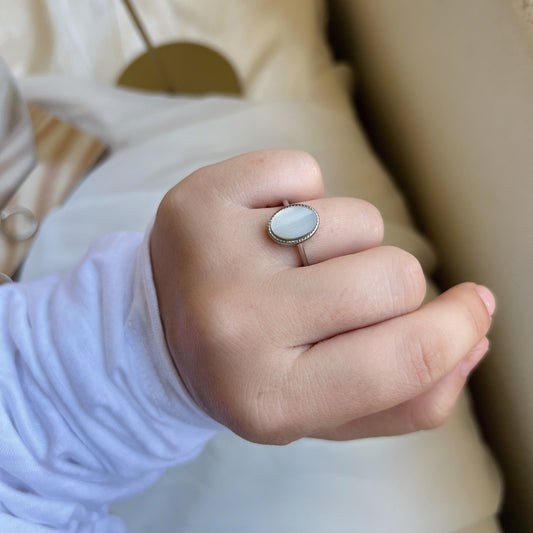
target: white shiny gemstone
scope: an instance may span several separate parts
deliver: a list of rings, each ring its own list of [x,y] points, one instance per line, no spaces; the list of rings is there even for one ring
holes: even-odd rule
[[[277,242],[283,244],[296,244],[302,242],[312,236],[315,232],[319,223],[319,218],[317,212],[312,208],[308,206],[300,204],[294,204],[283,208],[274,214],[269,223],[269,235]]]

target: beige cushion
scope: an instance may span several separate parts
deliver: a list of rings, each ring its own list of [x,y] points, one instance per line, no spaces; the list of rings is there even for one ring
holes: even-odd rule
[[[520,531],[533,531],[531,496],[533,492],[533,389],[531,382],[533,363],[530,335],[532,318],[533,284],[531,277],[533,261],[532,217],[533,191],[533,66],[531,42],[523,31],[528,20],[517,23],[511,4],[495,0],[401,0],[333,0],[338,32],[343,32],[345,49],[356,63],[362,90],[381,144],[403,183],[425,229],[439,249],[445,278],[450,283],[471,279],[489,285],[497,294],[498,308],[491,334],[492,352],[474,379],[476,397],[484,427],[505,471],[508,487],[506,520],[516,517]],[[524,16],[531,12],[523,2]]]

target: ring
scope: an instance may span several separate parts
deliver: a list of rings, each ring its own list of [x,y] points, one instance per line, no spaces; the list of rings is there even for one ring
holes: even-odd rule
[[[10,283],[14,282],[13,281],[10,277],[5,274],[0,272],[0,285]]]
[[[271,239],[279,244],[286,245],[296,245],[303,266],[308,266],[308,260],[302,243],[314,235],[318,228],[320,219],[316,210],[308,205],[298,203],[296,204],[291,204],[286,200],[283,201],[284,206],[275,213],[271,218],[268,224],[268,233]]]
[[[12,206],[0,212],[0,227],[4,234],[11,242],[16,243],[22,242],[31,239],[35,234],[39,226],[39,222],[31,211],[25,207],[17,206]],[[18,218],[18,229],[17,227],[17,216]]]

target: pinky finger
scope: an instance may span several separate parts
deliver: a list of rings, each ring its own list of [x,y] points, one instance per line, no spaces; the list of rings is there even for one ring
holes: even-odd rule
[[[443,424],[451,414],[470,372],[476,367],[488,350],[489,346],[488,338],[484,337],[455,368],[432,388],[417,397],[386,410],[357,419],[338,427],[324,430],[312,435],[312,437],[331,440],[349,440],[373,437],[398,435],[435,428]]]

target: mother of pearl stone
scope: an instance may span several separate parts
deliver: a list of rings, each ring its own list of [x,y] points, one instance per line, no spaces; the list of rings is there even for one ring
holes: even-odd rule
[[[285,207],[276,212],[272,217],[269,223],[268,229],[270,237],[278,243],[290,245],[298,244],[311,237],[317,229],[319,224],[319,217],[317,212],[309,206],[301,204],[293,204]]]

